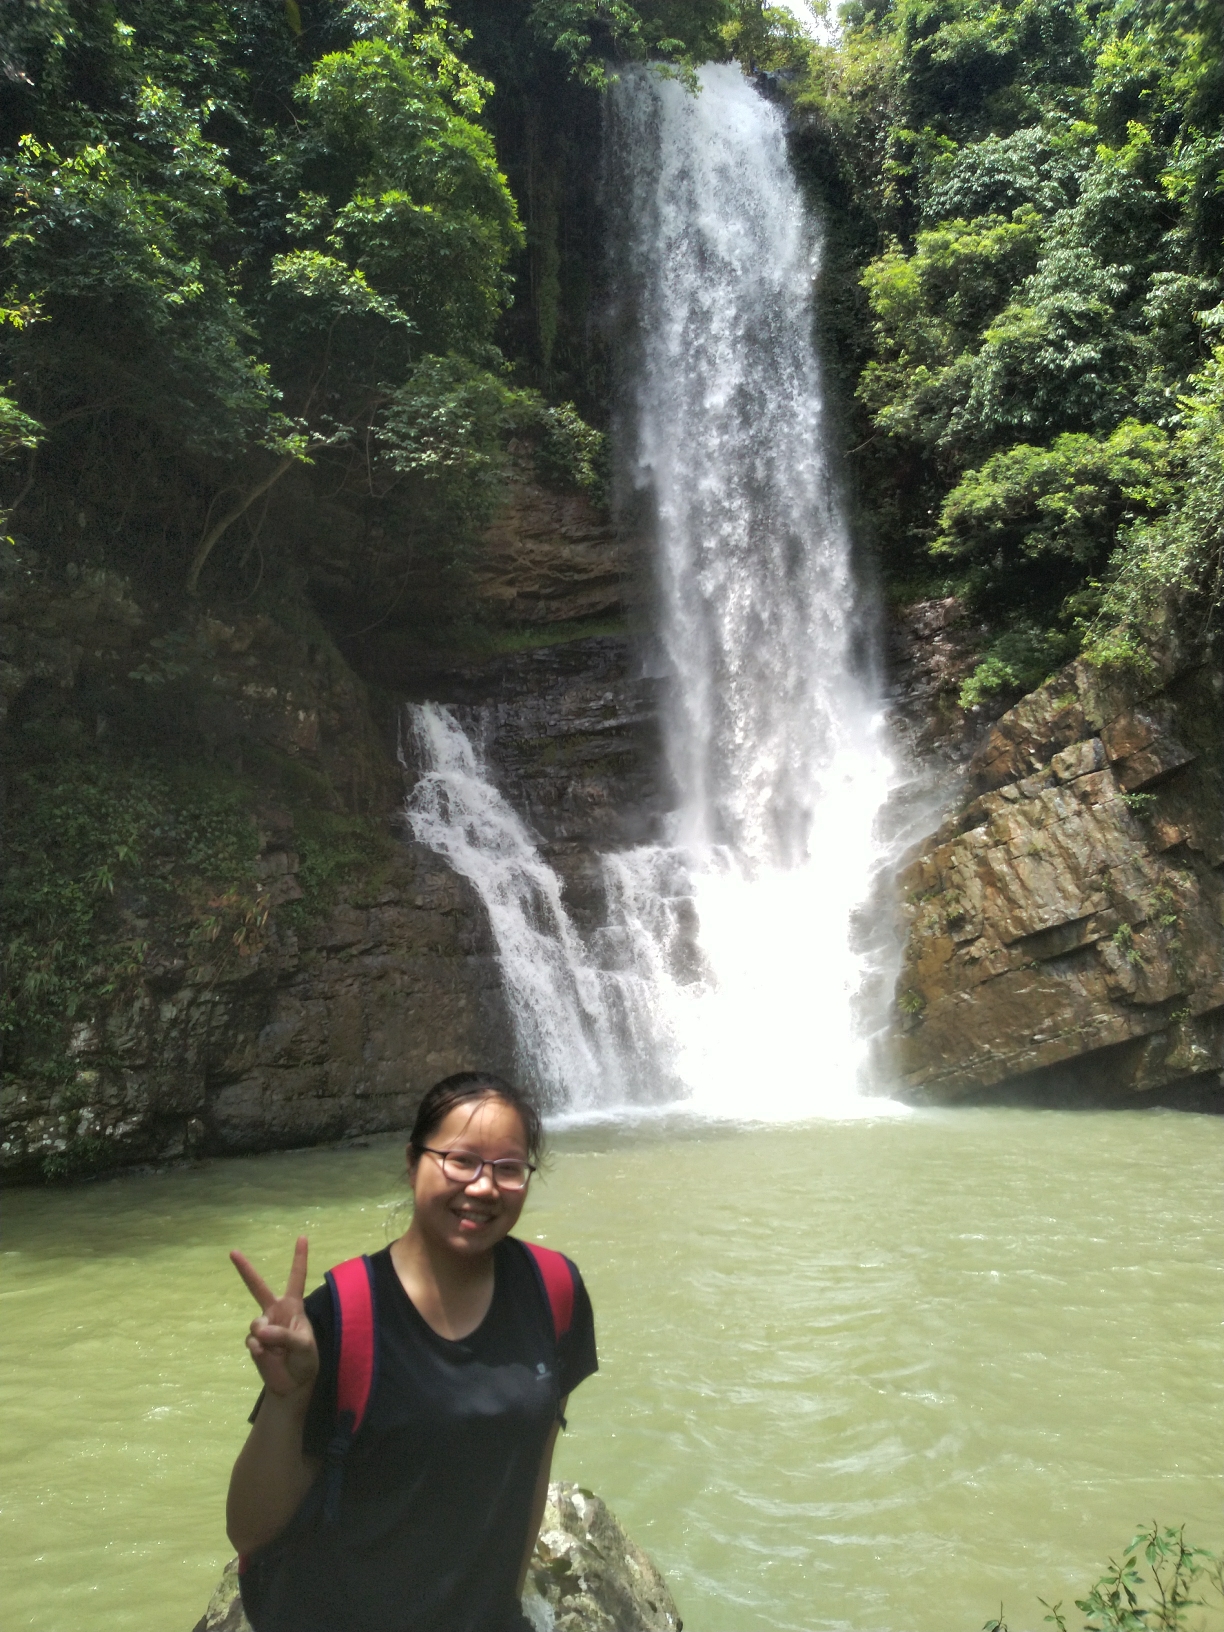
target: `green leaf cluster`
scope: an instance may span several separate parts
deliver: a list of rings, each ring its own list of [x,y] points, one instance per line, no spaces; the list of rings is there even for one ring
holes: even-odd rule
[[[734,29],[741,13],[761,12],[762,6],[743,6],[728,0],[627,0],[532,0],[529,25],[538,37],[566,60],[577,79],[593,87],[602,89],[617,62],[652,60],[675,65],[689,76],[700,63],[725,58],[728,48],[727,28]]]
[[[1073,1602],[1085,1618],[1082,1632],[1191,1632],[1191,1628],[1217,1624],[1218,1612],[1224,1608],[1224,1560],[1209,1549],[1192,1546],[1185,1539],[1185,1527],[1162,1526],[1155,1522],[1141,1528],[1128,1544],[1121,1560],[1111,1560],[1107,1569],[1082,1598]],[[1048,1611],[1043,1620],[1059,1632],[1069,1632],[1068,1618],[1061,1601],[1052,1605],[1037,1599]],[[1009,1632],[1001,1605],[999,1615],[985,1623],[981,1632]],[[1191,1612],[1207,1610],[1207,1620]]]

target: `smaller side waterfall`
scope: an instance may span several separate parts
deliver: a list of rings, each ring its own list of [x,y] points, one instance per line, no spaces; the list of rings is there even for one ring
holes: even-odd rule
[[[641,1084],[657,1078],[659,1054],[667,1055],[648,990],[656,975],[647,941],[612,927],[599,933],[598,962],[587,951],[563,905],[561,881],[539,852],[534,837],[493,784],[471,740],[451,710],[434,702],[407,708],[416,767],[422,772],[404,811],[414,837],[440,855],[474,886],[487,912],[519,1051],[519,1067],[549,1108],[583,1110],[641,1099]],[[657,1097],[676,1098],[676,1086],[663,1085]]]

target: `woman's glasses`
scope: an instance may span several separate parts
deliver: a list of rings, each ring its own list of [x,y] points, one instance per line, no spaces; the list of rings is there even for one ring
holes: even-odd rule
[[[419,1147],[422,1152],[431,1154],[439,1159],[444,1176],[452,1182],[466,1186],[477,1181],[484,1170],[488,1169],[498,1189],[511,1192],[524,1190],[532,1173],[537,1170],[533,1164],[519,1159],[507,1158],[486,1161],[468,1152]]]

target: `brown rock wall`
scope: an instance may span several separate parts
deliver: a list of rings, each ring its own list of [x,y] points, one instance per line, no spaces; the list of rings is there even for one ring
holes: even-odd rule
[[[106,908],[141,954],[54,1039],[11,1056],[0,1100],[0,1169],[11,1179],[70,1176],[193,1155],[302,1145],[405,1125],[427,1084],[452,1070],[474,1065],[510,1066],[512,1041],[485,913],[469,886],[426,850],[407,842],[397,820],[404,780],[362,685],[328,640],[244,609],[198,609],[163,635],[126,580],[99,572],[67,582],[31,570],[11,588],[0,687],[14,706],[6,757],[20,766],[25,726],[50,713],[69,721],[65,755],[82,736],[106,742],[114,764],[121,765],[139,725],[146,755],[172,732],[166,753],[241,774],[260,833],[260,856],[223,900],[148,898],[140,877],[122,876]],[[651,838],[664,799],[656,784],[656,684],[639,677],[625,639],[598,637],[423,676],[418,694],[460,704],[510,799],[540,835],[577,915],[600,916],[596,850]],[[327,916],[316,917],[332,888],[302,871],[311,811],[342,819],[362,811],[372,834],[384,819],[396,828],[386,858],[347,872]],[[210,936],[202,916],[215,911],[235,918]]]
[[[1051,1091],[1118,1100],[1183,1088],[1198,1100],[1224,1094],[1224,676],[1208,665],[1181,674],[1153,694],[1136,698],[1128,688],[1077,662],[998,720],[968,766],[966,797],[937,833],[914,854],[901,878],[909,926],[905,963],[898,986],[897,1063],[906,1091],[917,1099],[942,1100]]]
[[[79,1026],[70,1043],[78,1070],[72,1083],[40,1086],[37,1078],[9,1083],[5,1091],[2,1163],[10,1178],[36,1177],[50,1159],[100,1141],[106,1148],[105,1167],[195,1155],[290,1147],[406,1126],[425,1087],[450,1071],[510,1058],[511,1042],[498,973],[480,911],[466,884],[423,848],[408,844],[398,851],[373,902],[341,901],[326,921],[297,935],[273,930],[262,948],[226,971],[180,964],[152,971],[131,997],[99,1020]]]
[[[521,456],[507,485],[505,500],[485,534],[475,572],[479,598],[500,623],[538,625],[614,617],[621,611],[637,565],[637,552],[584,492],[558,493],[535,480],[529,459]]]

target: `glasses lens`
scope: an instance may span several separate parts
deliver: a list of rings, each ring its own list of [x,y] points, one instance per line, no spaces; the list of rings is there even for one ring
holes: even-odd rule
[[[525,1186],[531,1172],[527,1164],[515,1160],[499,1159],[491,1164],[498,1187],[510,1190],[519,1190]]]
[[[480,1159],[467,1153],[455,1152],[447,1152],[443,1159],[444,1172],[448,1178],[458,1182],[470,1182],[478,1173],[482,1165]]]

